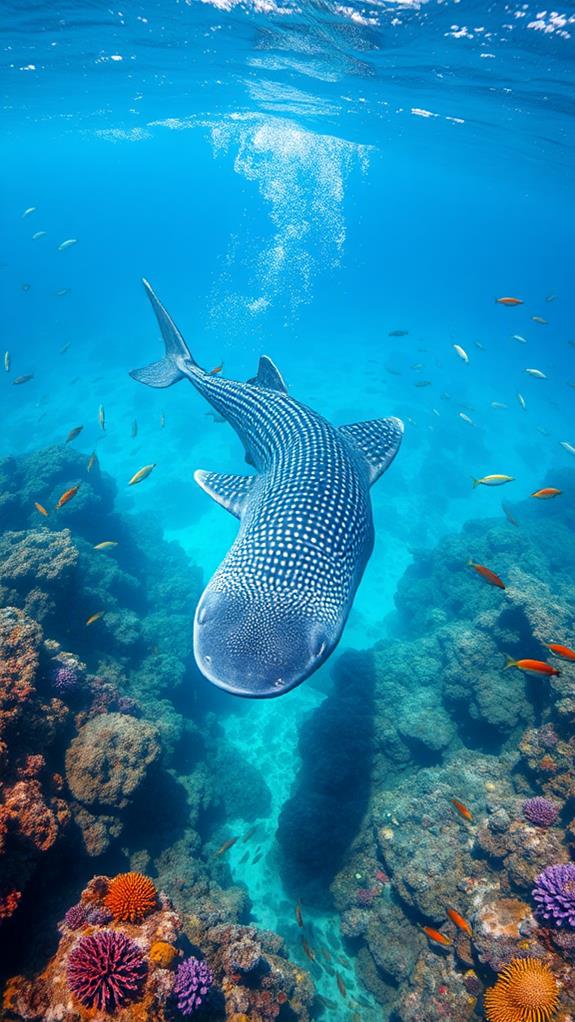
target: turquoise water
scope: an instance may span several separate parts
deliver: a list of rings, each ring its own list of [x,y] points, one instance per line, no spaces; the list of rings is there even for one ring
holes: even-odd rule
[[[337,651],[311,679],[279,700],[242,703],[213,691],[185,654],[186,683],[195,692],[183,715],[203,726],[205,713],[215,713],[224,739],[265,778],[271,792],[270,812],[256,820],[262,855],[255,865],[240,841],[229,850],[223,885],[246,885],[250,923],[284,935],[291,958],[308,967],[293,909],[297,894],[286,881],[275,831],[302,768],[300,727],[332,693],[333,662],[347,650],[366,650],[399,632],[394,615],[397,586],[408,568],[476,518],[503,527],[502,499],[542,529],[552,501],[516,508],[543,485],[568,489],[575,464],[575,328],[573,317],[574,134],[572,105],[575,4],[551,13],[529,4],[382,0],[363,4],[150,0],[113,6],[93,3],[5,3],[0,15],[3,118],[1,176],[3,350],[9,352],[10,371],[1,372],[0,458],[13,458],[64,442],[71,429],[84,427],[70,446],[86,459],[95,450],[101,470],[116,482],[115,513],[151,522],[183,549],[206,583],[233,542],[238,523],[208,499],[192,479],[196,468],[242,474],[245,454],[237,436],[187,383],[163,391],[140,387],[127,372],[161,357],[161,342],[139,278],[147,277],[176,321],[197,363],[240,382],[254,375],[261,353],[273,357],[294,397],[337,425],[395,415],[405,422],[405,435],[397,460],[372,491],[376,543]],[[389,1017],[353,968],[357,947],[339,936],[339,915],[320,876],[316,898],[302,899],[311,942],[335,941],[348,991],[369,1001],[361,1017]],[[233,813],[200,829],[203,858],[248,825]],[[310,963],[320,994],[338,1003],[328,1017],[350,1019],[350,1004],[338,994],[335,978]],[[472,486],[472,480],[495,472],[515,477],[505,487]],[[151,463],[157,467],[139,486],[127,485],[136,471]],[[481,559],[481,546],[469,533],[465,558]],[[506,295],[522,299],[515,308],[495,302]],[[514,553],[500,570],[522,567]],[[553,566],[546,582],[553,597]]]

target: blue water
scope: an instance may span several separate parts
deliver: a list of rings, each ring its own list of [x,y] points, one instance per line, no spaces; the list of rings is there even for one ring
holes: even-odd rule
[[[129,0],[116,10],[104,2],[11,2],[0,13],[3,127],[0,154],[2,348],[10,352],[11,372],[1,372],[0,456],[11,456],[63,441],[72,427],[85,427],[73,445],[88,456],[93,449],[118,486],[117,510],[147,514],[210,576],[234,538],[237,523],[209,501],[192,480],[195,468],[243,472],[243,450],[230,428],[207,417],[208,408],[187,383],[162,392],[139,387],[127,371],[160,356],[160,339],[139,280],[148,277],[177,322],[196,360],[208,369],[224,362],[223,376],[246,380],[264,352],[277,362],[294,396],[337,423],[399,415],[407,425],[400,456],[372,492],[377,542],[339,649],[368,647],[384,636],[397,584],[413,557],[474,517],[503,516],[500,500],[520,501],[575,461],[561,441],[575,446],[575,324],[572,318],[575,138],[573,114],[575,3],[563,2],[555,13],[524,3],[430,2],[305,3],[222,0]],[[229,852],[232,878],[247,885],[255,923],[282,931],[305,966],[277,867],[275,824],[298,770],[298,727],[329,690],[330,663],[314,679],[278,702],[222,709],[222,725],[229,740],[264,773],[272,790],[273,808],[261,827],[265,854],[257,866],[241,865],[242,845]],[[472,489],[471,479],[491,473],[514,475],[512,487]],[[133,473],[149,462],[158,466],[143,485],[127,487]],[[316,928],[337,931],[337,918],[317,910]],[[495,302],[501,296],[517,296],[525,303],[512,309]],[[34,379],[14,387],[14,376],[31,373]],[[98,424],[98,406],[105,406],[106,432]],[[338,997],[327,977],[321,992]],[[238,824],[231,818],[221,840]],[[59,252],[66,238],[78,243]]]

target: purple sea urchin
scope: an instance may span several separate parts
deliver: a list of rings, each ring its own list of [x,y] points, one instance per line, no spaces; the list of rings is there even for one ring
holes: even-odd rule
[[[84,1006],[106,1012],[112,1012],[130,1000],[136,999],[146,975],[147,967],[140,949],[136,943],[120,931],[104,930],[81,938],[69,954],[67,969],[67,979],[70,990]]]
[[[202,1003],[213,983],[213,974],[206,963],[194,957],[190,957],[178,966],[173,991],[178,1009],[184,1016],[190,1016]]]
[[[548,866],[536,879],[532,895],[538,906],[538,914],[544,919],[552,922],[559,926],[566,925],[575,929],[575,863]]]
[[[76,930],[85,924],[87,920],[86,912],[81,904],[75,904],[65,913],[64,921],[67,927],[72,930]]]
[[[528,821],[538,826],[547,827],[553,824],[557,818],[559,811],[559,807],[551,801],[541,796],[537,796],[526,800],[523,804],[523,814]]]

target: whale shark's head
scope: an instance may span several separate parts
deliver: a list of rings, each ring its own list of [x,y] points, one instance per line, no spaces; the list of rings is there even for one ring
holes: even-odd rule
[[[220,590],[212,581],[204,591],[197,608],[194,623],[194,654],[199,670],[215,685],[233,694],[253,698],[274,698],[297,686],[324,663],[339,640],[343,623],[330,624],[311,613],[309,604],[298,590],[291,593],[280,590],[247,592],[241,585]]]

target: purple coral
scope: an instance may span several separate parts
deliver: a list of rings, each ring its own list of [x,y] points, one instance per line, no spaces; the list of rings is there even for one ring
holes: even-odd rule
[[[86,912],[81,904],[76,904],[69,909],[65,914],[64,921],[67,927],[72,930],[76,930],[82,926],[87,922]]]
[[[67,969],[67,979],[70,990],[83,1005],[106,1012],[112,1012],[129,1001],[137,998],[146,975],[147,969],[142,952],[136,943],[120,931],[104,930],[81,938],[69,954]]]
[[[178,966],[173,991],[178,1010],[185,1016],[190,1016],[202,1004],[203,1000],[208,993],[213,983],[213,974],[206,963],[194,957],[189,957]]]
[[[523,814],[528,821],[538,826],[547,827],[553,824],[557,818],[559,811],[559,807],[551,801],[543,797],[538,796],[526,800],[523,805]]]
[[[558,926],[566,925],[575,929],[575,863],[548,866],[537,878],[532,894],[538,905],[538,911],[543,919],[552,921]]]
[[[107,909],[98,905],[93,905],[86,909],[86,920],[93,925],[105,925],[111,921],[113,917],[112,913]]]
[[[79,682],[79,676],[77,672],[72,666],[57,666],[52,673],[50,678],[52,686],[59,694],[65,694],[75,690],[78,686]]]

